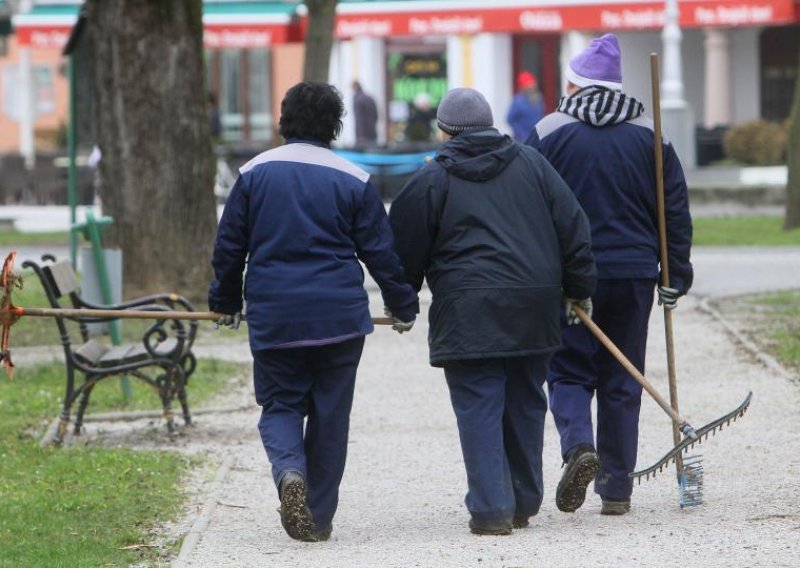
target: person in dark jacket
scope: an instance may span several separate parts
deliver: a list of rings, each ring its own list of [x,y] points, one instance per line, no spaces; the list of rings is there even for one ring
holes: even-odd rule
[[[598,267],[599,282],[593,298],[594,320],[640,371],[644,372],[648,325],[659,268],[659,244],[657,226],[653,121],[644,116],[643,104],[622,92],[621,57],[617,37],[607,34],[595,40],[571,62],[566,72],[568,95],[561,100],[557,110],[538,123],[527,142],[542,153],[572,189],[589,218],[592,231],[592,248]],[[564,327],[563,346],[553,357],[548,378],[551,410],[561,437],[561,449],[566,465],[556,496],[558,509],[571,513],[583,504],[586,488],[594,477],[594,490],[602,497],[602,514],[624,514],[629,510],[632,485],[628,475],[636,465],[639,415],[642,388],[583,326]],[[691,288],[693,276],[690,254],[692,231],[687,189],[681,166],[671,143],[663,140],[663,153],[670,287],[658,287],[659,302],[670,308]],[[595,445],[590,406],[595,393],[597,397],[597,433]]]
[[[355,378],[366,335],[373,331],[359,258],[378,284],[396,332],[411,330],[418,308],[417,295],[404,279],[383,203],[363,170],[335,155],[328,147],[341,131],[343,106],[339,91],[326,83],[302,82],[289,89],[281,105],[280,132],[287,144],[260,154],[244,165],[227,201],[220,221],[212,261],[215,277],[209,289],[209,308],[224,315],[218,323],[237,328],[242,308],[243,273],[247,267],[244,289],[250,345],[254,360],[255,399],[262,408],[259,429],[279,493],[281,522],[290,537],[308,542],[329,539],[347,452],[349,421]]]
[[[353,81],[352,86],[354,94],[353,97],[353,105],[356,134],[356,144],[359,146],[374,146],[377,142],[377,127],[378,115],[377,106],[374,99],[364,91],[361,85],[358,81]]]
[[[591,311],[589,299],[595,287],[596,271],[591,253],[588,221],[569,188],[539,153],[499,133],[494,127],[491,109],[483,96],[473,89],[457,88],[447,93],[437,111],[437,124],[447,140],[436,157],[409,180],[391,206],[390,220],[408,281],[419,291],[425,278],[432,292],[429,339],[431,365],[443,368],[458,426],[468,482],[466,505],[471,515],[470,530],[477,534],[511,534],[512,527],[523,528],[538,511],[543,497],[542,466],[543,428],[547,405],[543,387],[550,355],[560,344],[559,312],[565,297],[569,308],[576,301]]]

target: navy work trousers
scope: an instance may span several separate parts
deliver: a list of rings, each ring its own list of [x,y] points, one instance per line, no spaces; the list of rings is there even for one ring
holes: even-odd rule
[[[632,483],[627,475],[634,470],[637,457],[639,416],[642,388],[584,325],[567,326],[562,315],[562,348],[553,355],[548,376],[550,408],[560,435],[562,457],[579,444],[594,444],[591,406],[593,395],[597,395],[597,450],[602,467],[595,478],[595,492],[609,499],[628,499],[632,491]],[[646,279],[600,280],[593,296],[593,320],[640,372],[644,373],[645,356],[649,317],[654,299],[654,281]]]
[[[363,336],[340,343],[318,346],[254,351],[254,384],[257,403],[263,408],[258,427],[271,467],[276,487],[285,473],[295,471],[303,475],[308,483],[308,502],[317,530],[323,529],[331,523],[338,505],[338,493],[346,462],[350,415],[357,369],[365,341]]]
[[[510,523],[513,516],[526,517],[534,515],[538,512],[543,497],[542,456],[544,422],[547,409],[546,395],[543,388],[550,354],[520,357],[466,360],[445,363],[444,369],[452,404],[457,420],[468,485],[465,503],[476,524]]]

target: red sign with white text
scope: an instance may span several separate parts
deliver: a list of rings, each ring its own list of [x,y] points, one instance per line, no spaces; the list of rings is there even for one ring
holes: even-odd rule
[[[255,24],[249,25],[227,24],[222,25],[214,24],[205,24],[203,41],[206,48],[261,48],[293,40],[291,26],[278,24]],[[19,45],[45,49],[63,49],[67,42],[73,27],[67,23],[63,25],[31,25],[17,26],[15,30]]]
[[[614,31],[660,29],[664,22],[664,2],[645,2],[638,3],[601,4],[540,6],[523,8],[468,9],[439,11],[368,13],[346,13],[337,15],[336,33],[338,38],[348,38],[356,36],[408,36],[470,34],[485,32],[521,32],[558,33],[570,30],[609,30]],[[729,27],[785,24],[799,21],[794,0],[773,1],[699,0],[678,3],[681,27]]]
[[[16,27],[15,31],[19,45],[43,49],[63,49],[69,38],[72,29],[72,25],[46,25],[44,26]]]

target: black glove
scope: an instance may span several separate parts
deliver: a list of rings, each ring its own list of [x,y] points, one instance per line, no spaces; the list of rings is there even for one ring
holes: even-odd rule
[[[215,324],[215,329],[219,329],[220,326],[224,326],[234,330],[239,328],[241,320],[241,312],[237,312],[234,314],[225,314],[220,317]]]
[[[658,300],[658,304],[663,305],[665,309],[672,310],[676,308],[678,299],[681,295],[678,289],[662,286],[657,286]]]
[[[415,317],[413,316],[409,319],[404,320],[394,316],[391,311],[388,307],[384,307],[384,314],[393,320],[392,329],[396,331],[401,334],[408,331],[412,329],[415,322]]]
[[[589,298],[578,300],[565,297],[564,299],[566,311],[567,325],[577,325],[581,323],[581,320],[572,308],[572,304],[576,304],[584,310],[589,318],[591,319],[593,310],[592,300]]]

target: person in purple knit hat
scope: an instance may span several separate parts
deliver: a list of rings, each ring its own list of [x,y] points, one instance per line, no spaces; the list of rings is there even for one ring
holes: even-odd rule
[[[644,116],[644,105],[622,91],[621,53],[617,39],[612,33],[593,40],[585,50],[572,59],[564,74],[567,81],[567,95],[560,100],[556,111],[539,121],[525,143],[537,149],[555,168],[575,194],[591,222],[592,249],[598,268],[598,283],[592,299],[594,320],[642,373],[644,368],[648,322],[656,288],[659,303],[674,309],[680,296],[687,293],[694,277],[690,257],[692,228],[685,177],[671,142],[663,139],[664,177],[669,269],[672,287],[656,287],[659,274],[659,244],[657,228],[653,121]],[[584,326],[568,326],[562,318],[562,347],[553,355],[548,374],[549,402],[561,440],[561,452],[566,465],[555,495],[558,509],[573,513],[583,504],[588,484],[594,479],[594,490],[602,499],[601,514],[618,515],[629,512],[632,483],[628,476],[636,465],[639,415],[642,387],[626,372]],[[590,405],[597,396],[597,424],[596,443]]]

